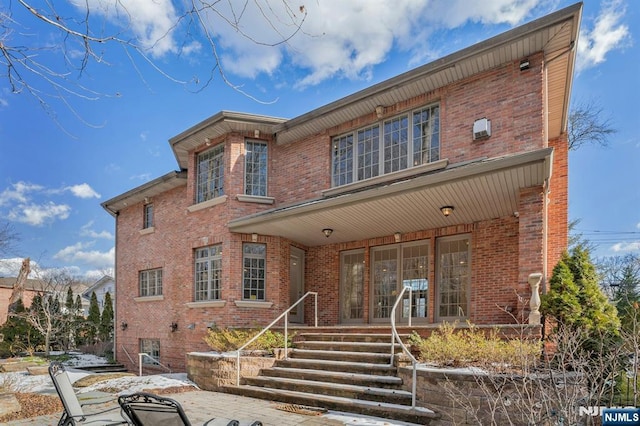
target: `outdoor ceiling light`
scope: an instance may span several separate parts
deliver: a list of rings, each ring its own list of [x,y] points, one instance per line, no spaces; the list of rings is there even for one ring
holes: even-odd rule
[[[454,211],[454,207],[452,206],[444,206],[440,208],[441,211],[444,216],[447,217]]]
[[[322,231],[325,236],[327,238],[331,236],[333,232],[333,229],[329,228],[324,228]]]
[[[401,232],[395,232],[394,235],[394,239],[396,243],[397,243],[401,242],[402,236]]]

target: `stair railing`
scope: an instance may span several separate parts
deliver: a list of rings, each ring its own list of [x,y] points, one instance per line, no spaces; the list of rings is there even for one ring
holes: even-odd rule
[[[145,356],[152,360],[154,364],[159,365],[164,368],[170,373],[173,371],[168,367],[153,358],[146,353],[138,353],[139,376],[143,376],[143,364],[142,360]],[[132,358],[124,346],[125,345],[121,345],[121,348],[131,363],[135,366],[136,362]]]
[[[416,407],[417,368],[417,360],[403,342],[398,333],[396,327],[396,309],[403,297],[406,290],[409,290],[409,299],[408,322],[409,327],[411,326],[412,308],[412,288],[409,286],[404,286],[397,298],[390,313],[392,335],[391,348],[391,358],[390,362],[393,366],[395,354],[395,342],[399,343],[404,353],[408,355],[412,363],[412,409]]]
[[[314,319],[314,327],[318,327],[318,292],[308,292],[293,304],[275,319],[236,351],[237,361],[236,363],[237,367],[237,376],[236,385],[240,386],[240,366],[241,352],[284,317],[284,358],[287,359],[288,355],[288,315],[293,308],[294,308],[310,295],[314,295],[314,306],[315,310]]]

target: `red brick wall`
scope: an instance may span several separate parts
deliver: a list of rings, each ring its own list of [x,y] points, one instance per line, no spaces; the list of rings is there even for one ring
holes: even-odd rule
[[[275,205],[240,202],[236,198],[244,189],[244,137],[253,138],[252,134],[233,133],[215,140],[210,146],[225,143],[225,203],[189,213],[195,198],[195,154],[210,148],[204,145],[193,152],[189,160],[188,184],[154,197],[155,231],[141,236],[143,204],[129,206],[117,216],[117,324],[125,320],[129,326],[124,332],[117,329],[117,359],[130,365],[123,348],[136,359],[140,338],[161,340],[161,362],[175,370],[185,369],[185,351],[208,351],[203,339],[208,325],[246,327],[267,324],[289,306],[289,247],[296,242],[260,235],[258,242],[267,244],[267,275],[266,300],[273,305],[268,309],[238,307],[235,302],[242,299],[242,243],[250,241],[250,235],[231,234],[226,226],[230,220],[276,207],[318,197],[331,186],[331,137],[376,122],[374,112],[295,143],[280,146],[269,138],[269,180],[268,195],[275,198]],[[419,94],[402,104],[386,106],[385,116],[389,117],[432,102],[441,104],[441,158],[448,158],[451,163],[543,148],[543,73],[540,56],[532,56],[530,70],[521,72],[516,62],[430,93]],[[543,225],[542,188],[531,188],[520,192],[519,218],[509,217],[438,229],[424,230],[403,235],[403,241],[430,240],[428,322],[435,321],[435,247],[437,237],[469,233],[472,247],[471,321],[478,324],[507,323],[514,321],[503,309],[513,309],[515,314],[526,307],[517,295],[528,297],[527,276],[533,272],[541,272],[543,253],[542,239]],[[371,247],[394,243],[393,235],[343,244],[300,248],[306,250],[305,269],[305,291],[319,291],[319,325],[335,325],[339,319],[339,260],[341,251],[363,247],[367,266]],[[549,143],[556,149],[550,195],[548,261],[556,260],[566,244],[567,170],[566,140]],[[219,243],[223,245],[222,307],[193,305],[193,249]],[[158,300],[137,300],[139,270],[163,268],[163,297]],[[471,138],[473,121],[484,117],[491,119],[492,137],[477,142]],[[306,321],[310,324],[313,316],[312,299],[305,303]],[[365,295],[365,319],[369,318],[369,291]],[[177,331],[171,332],[169,324],[178,323]],[[364,286],[368,290],[370,278],[366,273]]]

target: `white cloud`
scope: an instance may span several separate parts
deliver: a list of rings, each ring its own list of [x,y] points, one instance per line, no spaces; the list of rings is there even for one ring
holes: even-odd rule
[[[23,258],[7,258],[5,259],[0,259],[0,277],[17,277],[18,274],[22,266]],[[30,266],[32,273],[39,268],[38,264],[33,260],[30,261]]]
[[[176,42],[173,34],[178,17],[177,12],[171,0],[72,0],[73,4],[84,13],[88,9],[93,14],[102,15],[119,24],[128,27],[138,39],[140,45],[154,56],[158,56],[177,51]]]
[[[56,204],[52,202],[41,204],[22,204],[10,210],[7,216],[9,220],[27,224],[34,226],[41,226],[47,223],[50,223],[56,220],[65,220],[70,216],[71,207],[65,204]]]
[[[307,75],[292,84],[299,86],[313,85],[330,78],[369,78],[372,67],[384,61],[394,48],[411,52],[413,57],[424,57],[436,50],[429,46],[428,37],[433,30],[458,28],[469,22],[485,25],[505,24],[516,25],[533,16],[534,11],[543,9],[547,12],[557,5],[557,0],[491,0],[479,2],[464,0],[437,1],[411,0],[329,0],[306,2],[301,0],[268,2],[264,0],[249,2],[193,2],[199,12],[197,19],[205,21],[208,33],[199,40],[194,39],[196,32],[177,23],[185,12],[177,9],[181,3],[168,0],[72,0],[81,11],[88,7],[93,11],[127,28],[157,57],[171,52],[189,56],[198,51],[211,61],[212,50],[202,47],[208,36],[215,41],[216,51],[226,72],[251,79],[262,73],[269,75],[284,64],[303,69]],[[303,5],[306,15],[300,10]]]
[[[85,183],[66,187],[64,189],[71,192],[75,196],[81,198],[100,198],[100,194],[93,190],[90,185]]]
[[[90,220],[90,222],[82,226],[80,232],[80,236],[92,238],[99,238],[104,239],[113,240],[114,238],[113,234],[107,231],[102,231],[98,232],[92,229],[94,222]]]
[[[600,64],[606,60],[606,56],[610,51],[622,48],[626,46],[631,42],[631,38],[628,26],[620,22],[626,13],[626,7],[622,0],[614,0],[603,3],[601,12],[594,21],[593,27],[590,30],[586,29],[581,30],[578,43],[577,67],[578,73],[580,71]]]
[[[96,250],[87,250],[92,244],[84,244],[80,242],[64,248],[56,253],[53,257],[55,259],[71,263],[76,262],[90,265],[99,268],[111,268],[114,266],[115,258],[115,247],[113,247],[107,251],[103,252]]]
[[[635,241],[637,242],[632,242],[618,243],[614,244],[611,248],[611,250],[617,253],[621,252],[625,252],[636,251],[640,250],[640,241]]]
[[[6,205],[14,203],[26,203],[29,199],[29,194],[33,192],[37,192],[42,190],[44,188],[42,186],[21,181],[10,186],[12,187],[6,189],[0,193],[0,206]]]

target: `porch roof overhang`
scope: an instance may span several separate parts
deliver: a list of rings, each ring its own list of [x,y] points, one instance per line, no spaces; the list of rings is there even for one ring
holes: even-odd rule
[[[536,151],[449,165],[440,170],[427,172],[425,174],[392,181],[277,208],[231,221],[228,226],[232,232],[279,236],[301,243],[308,247],[362,240],[391,235],[396,232],[407,233],[416,231],[469,223],[514,215],[518,210],[520,189],[543,185],[551,177],[553,148],[544,148]],[[455,210],[449,217],[445,217],[439,209],[446,205],[454,206]],[[334,231],[328,239],[321,231],[328,227]]]

